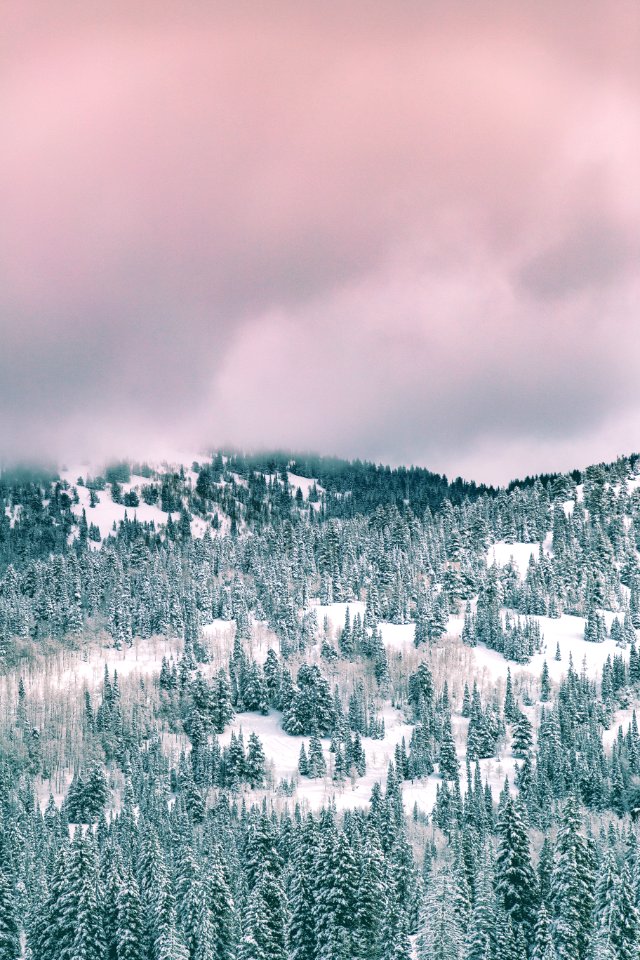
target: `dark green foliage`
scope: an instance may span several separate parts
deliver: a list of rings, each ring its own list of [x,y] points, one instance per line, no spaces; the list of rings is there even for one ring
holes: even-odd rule
[[[455,744],[452,733],[450,716],[447,712],[444,719],[442,738],[439,756],[439,771],[440,775],[443,780],[453,780],[457,781],[459,773],[459,762],[457,757]]]
[[[68,820],[72,823],[90,823],[96,821],[103,810],[108,797],[109,791],[103,770],[99,765],[94,764],[85,772],[80,771],[76,774],[69,788],[66,800],[66,813]]]
[[[297,686],[284,713],[283,728],[292,735],[307,735],[313,733],[325,735],[333,731],[336,720],[335,705],[327,682],[316,665],[304,665],[300,667],[297,677]]]

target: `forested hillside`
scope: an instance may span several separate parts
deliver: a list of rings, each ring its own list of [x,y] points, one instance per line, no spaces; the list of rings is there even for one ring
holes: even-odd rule
[[[640,810],[640,736],[634,707],[640,704],[640,478],[636,456],[565,475],[545,476],[494,489],[411,469],[280,454],[258,457],[218,453],[183,464],[112,463],[97,469],[5,470],[0,476],[0,960],[409,960],[632,960],[640,955],[640,850],[635,819]]]

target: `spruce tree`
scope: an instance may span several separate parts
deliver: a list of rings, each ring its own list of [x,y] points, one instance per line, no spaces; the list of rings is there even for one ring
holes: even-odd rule
[[[20,935],[15,897],[10,880],[0,866],[0,960],[18,960],[21,954],[20,941]]]
[[[540,700],[543,702],[549,702],[551,690],[548,665],[546,659],[544,660],[540,684]]]
[[[532,725],[525,713],[521,711],[518,711],[513,727],[512,748],[514,756],[523,758],[528,755],[533,743],[533,730]]]
[[[142,914],[138,886],[134,877],[129,871],[125,871],[122,877],[122,881],[117,899],[117,931],[116,935],[117,955],[117,960],[144,960]]]
[[[98,875],[93,840],[84,837],[81,831],[77,831],[72,850],[72,864],[69,895],[72,899],[71,914],[73,929],[73,939],[72,954],[73,960],[106,960],[106,948],[105,937],[99,905]]]
[[[519,805],[508,795],[499,816],[497,827],[498,833],[498,848],[496,860],[496,893],[502,906],[511,922],[515,933],[521,930],[526,942],[531,942],[532,938],[538,901],[537,896],[536,876],[531,863],[528,837]]]
[[[479,858],[478,868],[474,880],[475,896],[470,920],[466,932],[466,947],[464,955],[465,960],[486,960],[491,954],[495,922],[491,859],[489,851],[485,851]]]
[[[558,960],[587,960],[593,921],[593,871],[591,851],[580,831],[581,824],[578,805],[574,797],[570,796],[565,802],[557,841],[556,861],[553,873],[551,890],[552,908],[551,928],[553,946]]]
[[[446,871],[435,875],[430,881],[425,902],[421,925],[417,941],[417,960],[461,960],[464,956],[464,932],[455,913],[449,892],[449,883]]]
[[[439,772],[442,779],[450,781],[453,780],[457,781],[459,776],[459,763],[452,731],[450,714],[447,710],[443,719],[442,738],[440,746],[439,761]]]
[[[264,785],[265,775],[265,766],[266,760],[263,748],[261,743],[254,731],[249,736],[245,767],[245,777],[248,784],[253,788]]]

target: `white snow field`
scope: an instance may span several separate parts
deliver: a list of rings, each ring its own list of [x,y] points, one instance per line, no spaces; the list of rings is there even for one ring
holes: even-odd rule
[[[60,473],[61,479],[77,490],[79,502],[71,507],[74,516],[81,517],[84,509],[88,524],[94,524],[98,527],[102,540],[116,531],[118,525],[126,519],[132,520],[136,519],[141,523],[153,523],[159,530],[167,524],[170,515],[156,504],[150,505],[144,502],[141,495],[141,488],[152,481],[148,478],[132,474],[129,482],[120,484],[123,495],[135,491],[138,495],[140,501],[139,505],[134,507],[114,502],[111,494],[111,485],[107,483],[104,490],[97,491],[98,503],[91,508],[90,501],[90,492],[87,486],[77,484],[78,477],[82,477],[86,483],[87,477],[98,475],[101,471],[85,464],[78,467],[68,468]],[[193,517],[191,521],[191,532],[193,537],[202,537],[207,529],[212,536],[217,533],[210,523],[201,517]],[[155,464],[151,467],[161,474],[181,468],[179,463],[165,463],[161,465]],[[194,486],[198,476],[190,469],[184,468],[186,482]],[[224,532],[228,525],[228,520],[218,511],[220,530]],[[172,512],[171,517],[174,523],[180,519],[180,512]],[[98,548],[100,544],[92,543],[94,549]],[[202,460],[202,456],[194,458],[195,461]]]
[[[535,691],[546,658],[552,682],[558,682],[568,668],[570,655],[578,672],[584,667],[591,677],[600,673],[606,658],[620,652],[611,639],[597,645],[583,641],[584,619],[565,615],[559,618],[538,617],[544,637],[543,651],[525,665],[508,662],[498,653],[481,646],[469,648],[459,643],[462,617],[450,617],[448,634],[430,650],[415,651],[414,624],[397,625],[382,622],[379,626],[390,660],[391,671],[397,661],[412,669],[426,655],[438,687],[447,678],[452,702],[452,722],[461,768],[461,791],[466,789],[465,755],[467,720],[460,715],[463,685],[477,681],[483,695],[496,687],[502,697],[508,669],[511,673],[515,691]],[[328,737],[322,741],[328,770],[325,778],[313,780],[299,776],[297,767],[301,744],[309,745],[309,737],[287,735],[281,727],[281,715],[273,710],[266,716],[251,712],[238,714],[220,737],[221,745],[228,744],[232,733],[242,733],[246,744],[250,733],[255,732],[262,742],[273,783],[268,790],[245,791],[257,800],[268,793],[280,802],[299,802],[313,810],[333,801],[340,810],[367,804],[374,781],[384,784],[389,762],[394,760],[395,747],[404,739],[408,749],[412,731],[408,714],[387,702],[379,712],[385,722],[385,739],[362,738],[368,767],[364,777],[337,784],[332,779],[333,764]],[[56,690],[82,698],[84,690],[98,691],[106,666],[112,676],[116,670],[121,684],[136,683],[159,673],[163,657],[179,659],[183,641],[156,637],[149,640],[135,640],[132,645],[121,650],[95,646],[87,651],[65,651],[26,677],[30,687],[50,698]],[[213,654],[211,662],[200,667],[205,675],[211,675],[226,662],[232,649],[235,623],[219,619],[205,626],[202,633]],[[496,757],[479,761],[483,778],[496,793],[508,776],[512,789],[517,763],[506,740]],[[415,805],[425,813],[431,813],[440,781],[436,771],[432,776],[403,784],[403,795],[408,813]],[[311,604],[317,615],[319,636],[323,633],[325,616],[333,636],[343,626],[347,607],[352,617],[365,614],[362,601],[324,605],[316,601]],[[248,651],[259,662],[264,662],[269,647],[277,647],[277,637],[263,623],[253,623]],[[618,724],[629,724],[632,712],[631,708],[618,713],[611,728],[605,735],[605,745],[609,748],[617,733]],[[4,677],[2,698],[14,699],[18,678]],[[189,744],[185,737],[167,736],[175,757]],[[277,792],[282,780],[296,783],[291,798]],[[333,667],[344,681],[344,671],[353,671],[353,665],[338,661]],[[40,799],[45,802],[53,785],[44,782]],[[531,717],[542,708],[536,701],[526,709]],[[332,667],[321,662],[321,666],[331,683]],[[561,661],[554,660],[557,642],[560,647]],[[57,783],[55,791],[57,796],[64,787]],[[608,624],[615,615],[606,613]]]
[[[141,488],[152,481],[148,478],[132,474],[129,482],[120,484],[123,495],[134,490],[138,495],[140,502],[136,508],[112,501],[111,486],[108,482],[103,490],[97,491],[98,503],[91,508],[90,501],[90,492],[85,484],[88,477],[99,476],[104,466],[84,463],[61,471],[60,478],[78,491],[78,502],[71,505],[72,512],[80,519],[84,510],[88,524],[96,524],[103,540],[115,531],[118,525],[126,519],[136,519],[141,523],[154,523],[158,530],[167,524],[170,515],[157,506],[145,503],[141,495]],[[183,470],[187,483],[194,487],[197,480],[197,474],[189,467],[180,465],[206,461],[207,457],[201,454],[186,460],[150,464],[151,469],[160,474]],[[316,485],[318,496],[322,495],[323,489],[314,478],[304,477],[288,472],[288,481],[294,492],[300,487],[304,500],[308,501],[310,491]],[[207,529],[212,536],[218,533],[209,521],[197,516],[191,519],[191,532],[193,537],[203,537]],[[229,521],[218,508],[219,532],[228,532]],[[234,473],[233,478],[237,485],[247,486],[247,480]],[[180,512],[173,512],[171,516],[174,523],[180,519]],[[309,505],[318,510],[321,505],[319,501]],[[91,546],[96,550],[100,544],[91,542]],[[77,478],[83,478],[84,483],[79,486]],[[219,485],[224,486],[223,479]]]
[[[324,492],[323,489],[314,478],[303,477],[290,472],[288,472],[288,481],[291,487],[295,490],[300,487],[304,499],[308,500],[310,492],[315,485],[319,496]]]
[[[489,547],[487,553],[487,563],[490,567],[494,562],[500,567],[507,566],[511,560],[517,566],[521,579],[524,580],[531,556],[537,560],[540,550],[539,542],[528,543],[499,541]],[[543,552],[548,555],[551,551],[551,535],[549,534],[543,543]]]
[[[113,502],[109,488],[98,492],[99,502],[94,507],[90,507],[90,491],[85,487],[77,487],[79,503],[72,506],[72,510],[75,515],[80,517],[84,508],[86,513],[87,523],[97,525],[103,540],[114,532],[114,525],[119,525],[126,517],[130,520],[136,519],[141,523],[153,523],[158,527],[166,525],[169,515],[155,505],[148,505],[141,500],[140,504],[136,507],[127,506]],[[149,482],[132,476],[132,483],[122,484],[123,492],[128,492],[132,489],[138,490],[142,482]],[[179,512],[172,515],[174,520],[179,520]]]

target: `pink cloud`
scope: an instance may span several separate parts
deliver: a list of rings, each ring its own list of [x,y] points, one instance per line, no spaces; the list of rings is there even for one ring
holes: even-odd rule
[[[634,407],[631,370],[640,225],[640,81],[637,64],[638,8],[623,2],[603,18],[604,4],[427,4],[277,5],[135,4],[116,3],[107,8],[70,4],[64,20],[32,16],[29,4],[12,6],[5,72],[0,84],[1,321],[7,349],[0,370],[5,389],[0,420],[8,444],[69,444],[80,392],[107,441],[185,431],[212,441],[290,443],[429,462],[493,435],[498,443],[524,429],[534,444],[558,426],[549,424],[549,378],[536,378],[526,367],[569,372],[564,393],[577,397],[602,358],[604,319],[626,348],[623,359],[611,350],[617,385],[605,391],[596,375],[582,408],[559,420],[568,437],[584,431],[586,419]],[[296,381],[318,355],[314,395],[298,398],[295,412],[281,381]],[[500,415],[500,404],[535,412],[519,419]],[[253,415],[256,398],[267,395],[260,418]],[[441,417],[455,400],[456,417]]]

